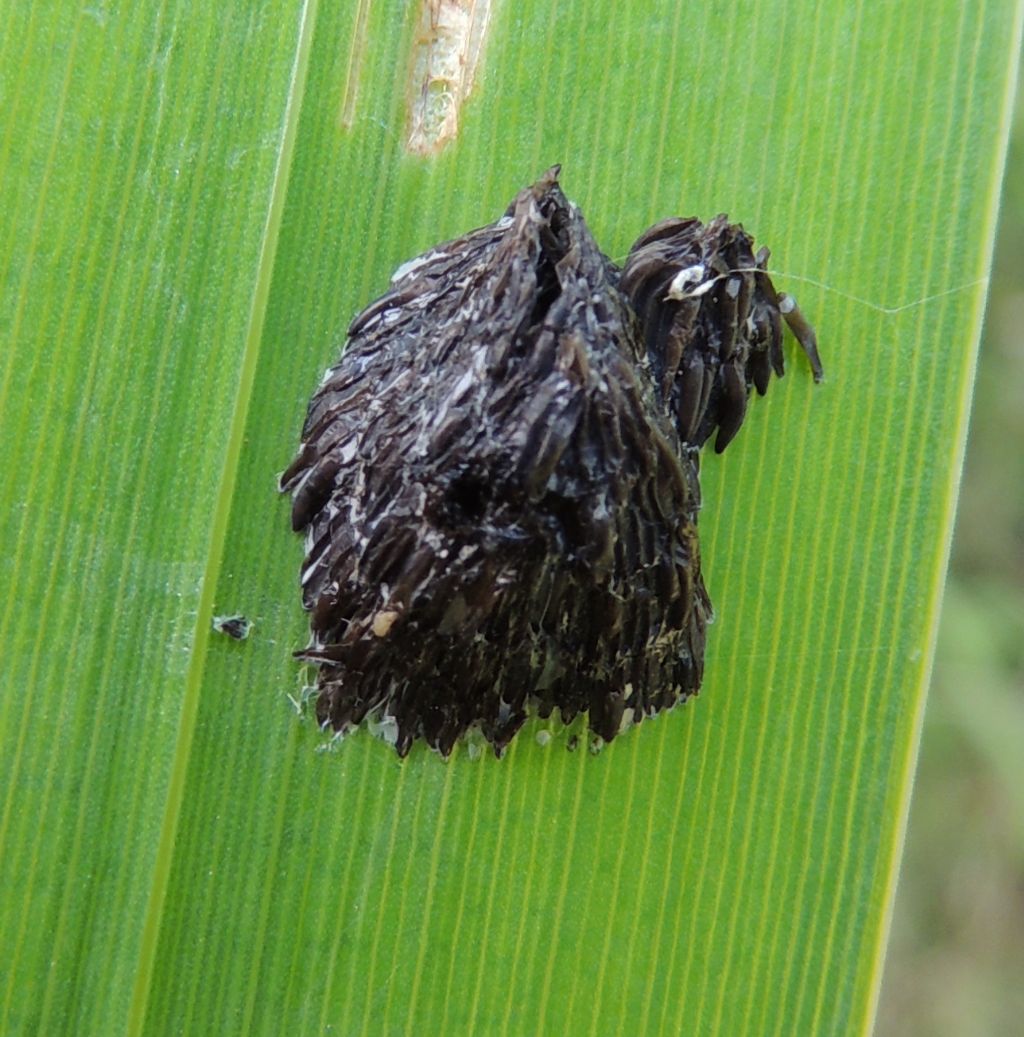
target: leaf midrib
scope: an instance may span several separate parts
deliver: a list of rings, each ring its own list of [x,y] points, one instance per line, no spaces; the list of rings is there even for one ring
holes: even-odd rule
[[[196,721],[215,593],[218,586],[246,424],[261,344],[283,215],[305,89],[319,0],[303,0],[277,155],[256,268],[237,390],[233,405],[211,525],[210,536],[194,630],[193,649],[186,678],[178,728],[147,905],[143,921],[136,973],[125,1031],[133,1037],[143,1032],[186,780]]]

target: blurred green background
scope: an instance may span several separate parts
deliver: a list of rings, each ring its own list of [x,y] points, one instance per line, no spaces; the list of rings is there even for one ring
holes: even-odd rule
[[[967,1037],[1024,1034],[1024,564],[1024,90],[1019,90],[1005,178],[990,296],[983,335],[966,459],[933,675],[877,1023],[877,1037]]]

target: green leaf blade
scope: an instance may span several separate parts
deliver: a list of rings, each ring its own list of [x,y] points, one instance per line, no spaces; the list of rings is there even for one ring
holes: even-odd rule
[[[649,0],[622,16],[593,3],[499,5],[455,144],[428,161],[405,152],[407,65],[416,19],[373,2],[319,9],[313,30],[295,5],[277,26],[234,4],[207,16],[184,4],[109,21],[130,58],[104,79],[109,40],[85,15],[16,22],[33,66],[50,69],[39,100],[15,77],[13,111],[55,135],[4,143],[0,177],[18,203],[0,225],[22,283],[0,310],[18,348],[5,368],[4,425],[19,432],[7,479],[4,633],[18,695],[4,696],[0,879],[23,896],[3,909],[7,1025],[147,1032],[565,1032],[850,1033],[870,1027],[949,536],[1021,21],[1021,5],[760,3],[725,14]],[[819,387],[793,350],[787,378],[753,406],[738,442],[702,465],[704,564],[716,607],[702,696],[591,756],[521,734],[504,760],[438,759],[419,748],[403,763],[364,735],[319,755],[320,735],[289,712],[305,678],[288,654],[305,639],[295,582],[301,552],[272,479],[289,462],[307,397],[357,309],[382,290],[395,265],[439,241],[496,217],[513,193],[554,161],[609,255],[622,256],[645,225],[667,214],[729,212],[772,248],[778,280],[817,325],[828,377]],[[239,610],[256,622],[245,643],[208,635],[209,614]],[[308,76],[294,97],[296,55],[309,45]],[[286,145],[289,96],[296,136]],[[53,364],[45,344],[67,344]]]
[[[3,886],[19,895],[4,902],[5,977],[1,1028],[8,1032],[106,1031],[112,1018],[123,1022],[138,963],[136,958],[177,741],[180,699],[195,636],[197,607],[209,551],[209,521],[222,473],[221,443],[229,427],[263,223],[251,214],[264,209],[273,178],[291,57],[279,27],[260,29],[243,10],[194,11],[186,5],[148,9],[126,6],[15,15],[9,45],[23,45],[23,61],[13,68],[11,116],[34,129],[2,135],[13,142],[0,168],[5,197],[13,200],[2,231],[10,267],[1,313],[12,343],[3,365],[4,485],[3,533],[10,550],[5,563],[2,626],[6,651],[3,708]],[[263,68],[265,93],[249,99],[249,68]],[[233,133],[224,133],[224,111],[233,112]]]

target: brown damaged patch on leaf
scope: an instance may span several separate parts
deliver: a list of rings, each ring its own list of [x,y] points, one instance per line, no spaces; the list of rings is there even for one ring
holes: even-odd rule
[[[368,40],[368,28],[371,0],[358,0],[354,29],[348,59],[348,63],[340,117],[340,124],[343,129],[351,129],[355,123],[356,113],[356,106]]]
[[[475,81],[477,69],[491,14],[491,0],[423,0],[411,61],[411,86],[409,102],[409,134],[407,146],[414,154],[427,155],[438,152],[457,135],[461,108]]]

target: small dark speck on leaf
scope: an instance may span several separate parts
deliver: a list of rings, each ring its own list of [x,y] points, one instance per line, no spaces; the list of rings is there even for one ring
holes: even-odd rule
[[[252,627],[252,622],[240,613],[228,616],[215,616],[212,620],[213,629],[235,640],[243,640],[248,637]]]

